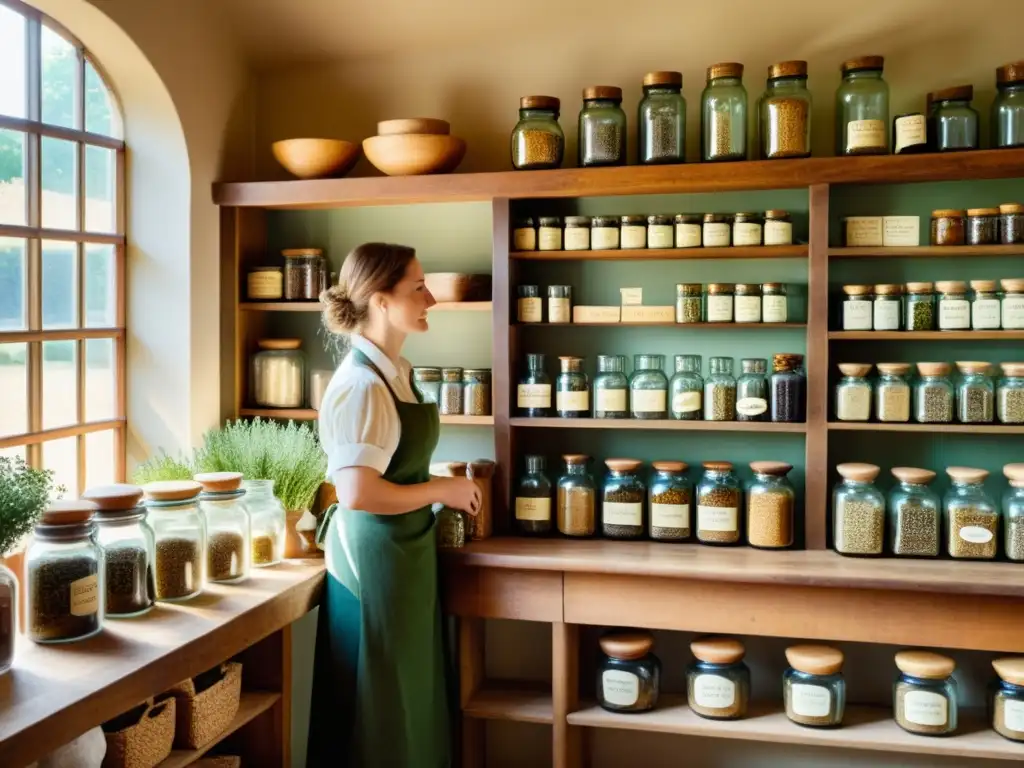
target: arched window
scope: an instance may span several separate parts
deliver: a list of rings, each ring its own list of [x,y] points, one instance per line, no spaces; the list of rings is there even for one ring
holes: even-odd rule
[[[123,188],[125,150],[119,107],[99,68],[78,40],[48,17],[18,0],[0,0],[0,455],[22,455],[31,466],[51,468],[72,497],[87,486],[123,480],[125,469],[125,250]]]

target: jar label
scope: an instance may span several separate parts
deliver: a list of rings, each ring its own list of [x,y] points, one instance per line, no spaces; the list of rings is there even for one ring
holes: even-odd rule
[[[98,612],[99,606],[98,576],[94,574],[76,580],[70,583],[70,615],[75,616],[88,616]]]
[[[676,247],[700,247],[702,242],[701,235],[702,228],[700,224],[693,224],[681,223],[675,225],[675,243]]]
[[[877,247],[883,245],[883,217],[849,217],[845,219],[846,246],[861,247]]]
[[[697,706],[704,709],[725,709],[733,706],[736,698],[736,684],[723,676],[708,674],[701,674],[696,677],[693,684],[693,692],[694,700]]]
[[[672,400],[672,411],[675,413],[692,413],[700,410],[702,406],[702,393],[698,391],[674,393]]]
[[[984,544],[990,542],[993,538],[994,534],[990,530],[980,526],[964,526],[959,529],[959,536],[966,541],[975,544]]]
[[[538,521],[551,521],[551,498],[543,498],[517,497],[515,505],[515,516],[517,520]]]
[[[591,231],[589,227],[567,227],[564,231],[564,250],[571,251],[588,250],[590,247],[590,239]]]
[[[536,250],[536,240],[537,242],[536,230],[532,227],[515,229],[513,233],[513,246],[515,251],[531,251]]]
[[[925,116],[917,114],[898,118],[895,124],[895,143],[894,152],[898,154],[903,149],[910,146],[925,144],[927,139]]]
[[[556,409],[560,412],[576,412],[587,411],[589,408],[589,392],[586,390],[577,392],[569,392],[559,391],[556,395]]]
[[[622,226],[621,231],[620,240],[621,248],[626,249],[640,249],[646,247],[647,231],[646,226]]]
[[[883,247],[916,247],[920,245],[920,216],[884,216],[883,221]]]
[[[621,670],[605,670],[602,675],[602,687],[603,697],[607,703],[624,707],[633,706],[639,699],[640,680],[636,674]]]
[[[1024,329],[1024,297],[1013,297],[1005,296],[1002,301],[1002,325],[1003,329],[1011,329],[1015,330]]]
[[[518,320],[522,323],[538,323],[542,322],[542,300],[538,297],[518,298]]]
[[[847,150],[866,148],[883,148],[887,146],[886,135],[886,123],[881,120],[868,119],[850,121],[847,125]]]
[[[726,532],[735,532],[739,529],[737,523],[738,515],[738,509],[734,507],[725,507],[697,505],[697,526],[698,530]]]
[[[538,234],[539,250],[546,251],[557,250],[561,250],[562,246],[562,229],[554,227],[539,227]]]
[[[826,717],[830,714],[832,697],[831,692],[828,688],[822,686],[805,684],[792,684],[790,690],[790,702],[794,714],[804,717]]]
[[[764,226],[764,245],[788,245],[792,244],[792,222],[774,220],[766,220]]]
[[[1016,732],[1024,732],[1024,702],[1003,697],[1002,702],[1004,710],[1004,721],[1007,729]]]
[[[869,386],[845,386],[840,388],[837,394],[837,418],[841,421],[867,421],[870,417],[870,411],[871,391]]]
[[[899,387],[888,387],[878,392],[877,415],[880,422],[909,422],[910,410],[910,396],[909,387]]]
[[[736,222],[733,228],[733,246],[757,246],[761,245],[761,240],[762,228],[760,224],[752,222]]]
[[[649,225],[647,234],[648,248],[664,249],[673,247],[673,227],[670,225]]]
[[[740,323],[757,323],[761,322],[761,297],[757,296],[735,296],[735,322]]]
[[[1001,320],[1000,317],[1000,303],[998,299],[975,299],[972,305],[972,327],[976,330],[999,329]]]
[[[939,300],[939,329],[944,330],[954,330],[968,329],[970,325],[970,303],[965,299],[952,299],[944,298]]]
[[[634,503],[612,502],[605,501],[603,505],[602,520],[604,524],[631,526],[641,526],[643,522],[642,519],[642,503]]]
[[[594,250],[600,250],[615,249],[619,248],[619,228],[615,227],[594,227],[591,232],[591,248]]]
[[[627,391],[624,389],[597,389],[595,394],[596,404],[595,410],[601,412],[625,412],[627,409]]]
[[[517,390],[517,404],[519,408],[550,408],[551,404],[551,384],[519,384]]]
[[[690,509],[688,505],[651,503],[651,527],[688,529],[690,525]]]
[[[872,306],[873,302],[864,300],[847,300],[843,302],[843,326],[844,330],[872,330]]]
[[[945,696],[927,691],[909,691],[904,696],[904,713],[908,722],[924,726],[942,726],[947,723],[948,713],[948,702]]]
[[[726,223],[705,223],[703,226],[703,243],[705,247],[722,247],[730,245],[730,226]]]
[[[262,271],[249,273],[247,281],[247,291],[249,299],[273,300],[282,298],[283,284],[282,272]]]
[[[737,413],[745,416],[755,416],[765,413],[768,409],[768,404],[765,399],[753,397],[745,397],[738,400],[736,404],[736,409]]]
[[[665,412],[667,409],[667,390],[631,390],[631,410],[635,412],[640,412],[644,413],[653,412]]]
[[[707,322],[733,322],[733,297],[728,295],[708,295],[707,300]]]
[[[548,323],[571,323],[570,298],[548,298]]]
[[[899,300],[885,299],[875,299],[873,306],[873,322],[874,330],[886,331],[899,330]]]
[[[779,295],[771,295],[762,297],[762,321],[765,323],[783,323],[787,321],[787,297]]]

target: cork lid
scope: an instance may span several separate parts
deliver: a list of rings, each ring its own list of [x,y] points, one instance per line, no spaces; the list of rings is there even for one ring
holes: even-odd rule
[[[999,205],[1000,214],[1019,214],[1024,213],[1024,205],[1017,203],[1007,203]]]
[[[735,285],[731,283],[710,283],[707,287],[708,294],[712,295],[733,293],[735,290]]]
[[[982,483],[989,475],[989,471],[982,469],[954,466],[946,468],[946,472],[949,477],[956,482],[969,483]]]
[[[298,350],[301,346],[301,340],[292,338],[282,338],[280,339],[260,339],[257,343],[258,347],[263,350]]]
[[[846,376],[857,377],[863,377],[868,375],[874,366],[868,363],[844,363],[838,365],[839,370]]]
[[[967,215],[972,217],[985,216],[996,216],[1000,214],[999,207],[991,208],[985,208],[967,209]]]
[[[243,474],[238,472],[211,472],[209,473],[201,473],[194,476],[194,480],[202,486],[203,491],[213,493],[218,493],[234,491],[239,489],[243,478]]]
[[[929,651],[907,650],[898,652],[895,656],[895,664],[901,672],[913,677],[928,679],[944,679],[950,676],[955,669],[955,662],[948,657]]]
[[[972,280],[970,283],[970,287],[974,290],[980,292],[992,292],[997,290],[997,281],[993,280]]]
[[[202,487],[198,482],[186,480],[179,481],[158,481],[149,483],[142,487],[147,500],[160,502],[165,501],[182,501],[194,498],[201,492]]]
[[[842,668],[844,656],[840,650],[827,645],[805,644],[799,644],[787,648],[785,653],[788,662],[795,670],[812,675],[831,675],[838,674]]]
[[[990,363],[982,361],[958,361],[955,363],[958,370],[963,374],[984,374],[988,373],[991,367]]]
[[[696,658],[703,662],[717,664],[732,664],[741,661],[745,654],[745,649],[743,644],[739,639],[722,636],[708,636],[698,638],[691,642],[690,647],[691,651]]]
[[[449,477],[464,477],[466,474],[468,463],[463,461],[451,461],[446,463],[446,470]]]
[[[1024,657],[1016,656],[1018,657],[1003,657],[992,661],[992,666],[999,677],[1004,681],[1013,685],[1024,686]]]
[[[1015,278],[1013,279],[1004,279],[1000,281],[1002,287],[1004,291],[1013,292],[1020,292],[1024,291],[1024,278]]]
[[[960,101],[964,100],[969,101],[973,99],[974,94],[973,85],[960,85],[938,90],[932,93],[934,101],[956,100]]]
[[[282,256],[286,258],[294,258],[314,256],[320,256],[323,254],[323,250],[319,248],[297,248],[295,249],[286,249],[281,251]]]
[[[943,362],[921,362],[916,364],[918,371],[921,376],[943,376],[947,375],[951,372],[952,367],[949,363]]]
[[[787,218],[789,214],[786,210],[778,209],[770,209],[765,211],[764,215],[766,219],[782,219]]]
[[[90,501],[95,504],[98,511],[110,512],[134,510],[138,505],[143,495],[142,487],[125,484],[112,484],[89,488],[82,495],[82,499]]]
[[[776,63],[768,67],[768,78],[772,79],[786,77],[806,77],[808,72],[808,66],[806,61],[798,60],[794,60]]]
[[[616,100],[621,101],[622,97],[622,89],[615,86],[606,86],[601,85],[588,87],[583,90],[583,100],[594,100],[598,99],[607,100]]]
[[[560,100],[556,97],[541,95],[524,96],[520,100],[520,109],[541,109],[558,111],[560,108]]]
[[[99,509],[97,504],[88,500],[60,500],[51,502],[43,512],[39,522],[48,525],[72,525],[85,523],[90,521]]]
[[[850,59],[844,62],[841,66],[841,70],[843,74],[850,72],[868,70],[882,70],[884,66],[884,57],[875,55],[868,55]]]
[[[931,218],[961,218],[966,216],[966,210],[962,209],[937,209],[932,211]]]
[[[727,472],[733,470],[733,463],[726,461],[704,461],[702,466],[705,470],[715,472]]]
[[[589,456],[581,454],[567,454],[562,456],[562,457],[566,464],[571,464],[575,465],[587,463],[590,459]]]
[[[793,469],[792,465],[787,463],[775,461],[754,461],[749,464],[752,471],[758,474],[777,476],[785,476]]]
[[[1024,81],[1024,61],[1017,61],[1000,66],[996,70],[996,80],[998,85],[1002,85]]]
[[[874,286],[874,291],[876,295],[901,295],[903,292],[903,284],[878,284]]]
[[[744,64],[733,62],[725,62],[711,65],[707,70],[707,80],[724,77],[742,78],[744,68]]]
[[[968,285],[963,281],[937,281],[935,284],[936,289],[941,293],[965,293]]]
[[[647,655],[653,646],[654,639],[651,633],[643,630],[615,630],[607,633],[599,639],[599,644],[603,652],[609,657],[624,660],[640,659]]]
[[[934,287],[933,283],[929,282],[910,282],[906,284],[907,292],[912,294],[921,293],[928,293],[932,291]]]
[[[1024,482],[1024,463],[1011,463],[1003,466],[1003,473],[1007,478],[1009,480],[1014,483]]]
[[[873,482],[880,472],[880,467],[872,464],[864,463],[843,463],[836,466],[836,470],[844,479],[851,480],[858,482]]]
[[[890,375],[897,375],[901,376],[906,375],[911,371],[912,365],[908,363],[878,363],[877,367],[880,373]]]
[[[893,467],[891,472],[895,478],[902,482],[906,483],[924,485],[928,484],[934,480],[936,473],[927,469],[908,467]]]
[[[681,72],[675,71],[655,71],[644,74],[643,83],[644,86],[672,86],[681,87],[683,82],[683,76]]]
[[[688,464],[685,462],[672,460],[653,461],[652,466],[656,471],[675,472],[685,472],[688,468]]]
[[[844,285],[842,291],[849,296],[857,296],[870,295],[872,292],[873,286],[869,285],[849,284],[851,285]]]
[[[1024,362],[1008,362],[1000,364],[1000,367],[1006,376],[1024,376]]]

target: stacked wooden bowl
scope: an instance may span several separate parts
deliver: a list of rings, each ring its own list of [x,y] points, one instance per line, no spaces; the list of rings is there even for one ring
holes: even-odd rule
[[[466,146],[464,140],[450,135],[450,125],[446,121],[430,118],[409,118],[378,122],[378,135],[363,140],[363,151],[369,161],[379,170],[389,176],[404,176],[448,173],[454,170],[464,157]]]

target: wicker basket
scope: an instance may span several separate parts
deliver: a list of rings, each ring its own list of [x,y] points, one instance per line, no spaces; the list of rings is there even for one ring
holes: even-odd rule
[[[242,667],[241,663],[229,662],[205,673],[180,683],[168,691],[177,699],[177,726],[175,736],[176,748],[198,749],[208,744],[227,728],[237,714],[240,702]]]
[[[196,768],[241,768],[241,758],[237,756],[215,756],[201,759],[192,764]]]
[[[103,768],[153,768],[169,756],[174,741],[176,717],[176,700],[172,697],[167,697],[154,703],[152,699],[119,717],[103,725],[107,748],[102,764]]]

